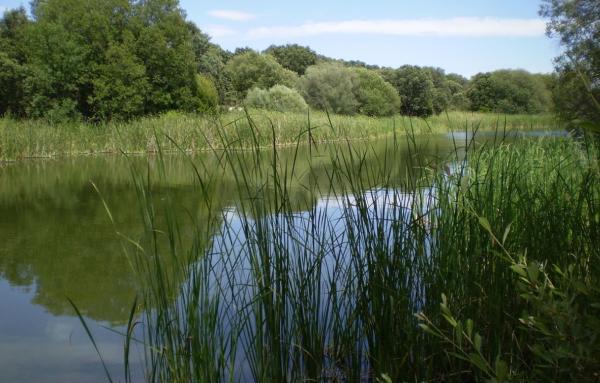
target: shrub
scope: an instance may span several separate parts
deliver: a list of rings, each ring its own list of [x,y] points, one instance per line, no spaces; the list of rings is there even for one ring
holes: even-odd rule
[[[284,46],[278,46],[272,45],[264,51],[266,53],[271,55],[285,68],[291,70],[301,75],[303,75],[308,67],[317,63],[317,54],[308,47],[300,46],[296,44],[289,44]]]
[[[264,109],[269,109],[269,105],[271,104],[269,91],[264,89],[258,88],[255,87],[248,91],[247,95],[244,101],[244,105],[251,107],[259,108]]]
[[[357,75],[353,70],[337,64],[329,63],[309,67],[305,74],[300,80],[299,87],[304,97],[310,106],[323,110],[327,110],[334,113],[351,115],[357,113],[359,104],[354,92],[357,81]]]
[[[353,70],[356,74],[356,82],[354,88],[354,94],[359,104],[358,111],[359,113],[371,116],[389,116],[399,111],[400,105],[400,98],[395,88],[389,83],[384,80],[377,72],[363,68],[354,68]]]
[[[303,97],[295,90],[282,85],[276,85],[268,90],[258,88],[254,88],[249,91],[244,103],[247,106],[285,112],[289,111],[298,112],[302,112],[307,110],[308,106]]]
[[[218,106],[219,94],[214,82],[209,76],[200,74],[196,76],[198,92],[198,98],[200,99],[201,105],[200,107],[201,111],[216,111]]]
[[[434,103],[435,89],[430,71],[420,67],[406,65],[397,69],[384,70],[382,73],[384,78],[394,86],[400,95],[401,103],[400,112],[405,115],[424,117],[431,116],[434,112]]]
[[[500,70],[495,72],[483,73],[479,73],[473,78],[466,94],[471,104],[472,111],[492,111],[504,113],[537,113],[549,111],[551,103],[551,95],[542,77],[530,73],[523,70]]]
[[[267,89],[277,84],[281,84],[293,87],[297,80],[297,75],[293,72],[284,68],[271,55],[265,55],[252,51],[246,51],[234,57],[226,64],[225,69],[227,74],[231,80],[233,87],[237,91],[239,96],[243,98],[251,88],[256,87]]]

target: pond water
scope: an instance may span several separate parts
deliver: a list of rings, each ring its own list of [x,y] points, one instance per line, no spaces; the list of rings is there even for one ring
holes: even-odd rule
[[[135,295],[133,272],[122,250],[122,239],[115,232],[134,238],[142,231],[138,200],[130,172],[131,166],[154,173],[157,167],[157,159],[153,157],[137,157],[131,158],[103,156],[23,162],[0,165],[0,382],[106,382],[106,377],[95,351],[67,298],[74,301],[87,320],[110,372],[118,380],[122,377],[123,339],[118,332],[123,330]],[[435,163],[452,151],[465,137],[438,136],[412,143],[401,150],[389,151],[389,142],[385,141],[370,144],[365,163],[372,169],[382,166],[393,167],[391,183],[401,187],[412,174],[410,169],[417,159],[421,163]],[[151,186],[157,196],[170,194],[184,210],[201,216],[206,214],[189,159],[173,154],[165,158],[166,179]],[[299,173],[311,163],[312,172],[306,174],[312,181],[323,185],[322,190],[329,190],[327,175],[332,165],[325,148],[280,149],[279,162],[295,162]],[[239,204],[234,179],[225,170],[211,172],[220,178],[212,192],[218,195],[212,208],[226,212]],[[289,193],[300,213],[311,205],[328,205],[328,195],[308,196],[300,185]],[[192,158],[202,177],[203,169],[219,169],[220,157],[214,153],[204,153]],[[112,223],[96,188],[100,191],[114,218]],[[365,187],[377,187],[366,182]]]

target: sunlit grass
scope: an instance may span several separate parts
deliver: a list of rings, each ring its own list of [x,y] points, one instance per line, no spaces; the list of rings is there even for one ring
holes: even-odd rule
[[[425,120],[400,116],[383,118],[331,115],[322,112],[300,113],[284,113],[250,109],[250,117],[256,121],[254,135],[250,130],[247,117],[243,111],[226,113],[218,117],[189,115],[172,112],[158,117],[148,117],[124,123],[114,122],[100,125],[77,123],[50,124],[41,120],[27,120],[19,121],[8,118],[0,119],[0,161],[30,158],[119,153],[123,151],[129,153],[156,153],[159,143],[163,151],[177,151],[176,144],[182,149],[189,152],[214,149],[222,145],[218,136],[223,132],[236,136],[243,147],[270,146],[274,137],[276,145],[294,145],[301,135],[306,143],[310,139],[314,142],[367,139],[396,135],[438,133],[468,129],[475,130],[489,130],[504,129],[511,130],[558,129],[561,125],[550,115],[501,115],[478,113],[452,112],[435,116]]]

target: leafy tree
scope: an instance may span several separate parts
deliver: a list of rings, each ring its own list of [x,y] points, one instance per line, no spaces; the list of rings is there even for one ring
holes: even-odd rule
[[[317,63],[317,54],[308,47],[304,47],[296,44],[289,44],[280,46],[272,45],[263,52],[274,56],[279,63],[285,68],[295,72],[300,75],[303,75],[308,67]]]
[[[386,69],[382,71],[383,77],[395,87],[400,96],[401,102],[401,106],[400,110],[402,114],[412,116],[426,117],[434,114],[434,95],[435,89],[432,77],[430,71],[416,66],[405,65],[397,69]]]
[[[244,102],[245,105],[258,108],[262,108],[272,110],[283,112],[307,112],[308,106],[303,97],[295,89],[291,89],[283,85],[276,85],[268,90],[257,88],[252,88],[248,93]]]
[[[196,77],[197,66],[196,58],[211,48],[206,36],[187,22],[176,0],[37,0],[32,2],[33,21],[29,22],[23,10],[2,19],[0,42],[2,49],[0,57],[2,91],[0,91],[0,113],[10,112],[33,117],[74,118],[80,116],[93,119],[127,118],[174,109],[195,111],[205,109],[203,94]]]
[[[551,95],[544,81],[538,76],[522,70],[501,70],[493,72],[476,74],[472,80],[467,92],[467,96],[470,102],[472,111],[491,111],[505,113],[538,113],[550,110],[551,104]]]
[[[544,0],[540,10],[541,15],[549,19],[547,26],[547,35],[552,36],[559,36],[561,43],[565,48],[565,53],[556,59],[557,69],[561,75],[560,84],[556,89],[562,92],[568,92],[568,96],[564,97],[564,94],[556,94],[555,99],[560,100],[556,105],[560,115],[568,120],[585,121],[596,127],[600,127],[600,3],[596,0]],[[578,77],[580,85],[576,84]],[[573,103],[569,100],[578,100]]]
[[[149,85],[146,78],[146,71],[144,65],[137,59],[132,50],[132,41],[128,40],[122,43],[113,45],[107,50],[105,63],[99,65],[99,76],[93,80],[94,92],[90,99],[94,116],[104,120],[109,120],[116,116],[123,118],[128,118],[144,114],[144,95],[148,89]]]
[[[138,35],[136,50],[137,55],[144,64],[150,88],[146,98],[146,113],[159,113],[166,110],[174,109],[194,111],[203,107],[199,97],[196,79],[196,63],[189,28],[186,22],[182,11],[178,6],[178,0],[146,0],[135,3],[134,11],[138,18],[137,24],[142,26],[136,31]]]
[[[245,96],[249,89],[256,87],[266,89],[278,84],[286,85],[293,87],[297,80],[297,75],[293,72],[282,67],[272,56],[262,54],[252,51],[247,51],[241,54],[236,55],[226,64],[225,71],[231,80],[233,87],[241,97]]]
[[[201,74],[197,74],[196,78],[198,90],[198,94],[201,101],[201,108],[205,111],[216,112],[218,108],[219,102],[219,94],[217,89],[213,81],[209,76]]]
[[[354,93],[357,81],[357,74],[351,69],[338,64],[328,63],[324,63],[307,68],[305,75],[301,77],[299,85],[302,94],[310,106],[323,110],[327,110],[334,113],[351,115],[357,113],[360,104]]]
[[[27,76],[27,69],[24,65],[25,61],[23,50],[23,33],[29,23],[25,10],[21,8],[19,9],[5,12],[0,22],[0,116],[8,112],[17,116],[24,114],[24,106],[23,102],[24,94],[24,80]]]
[[[397,91],[391,84],[387,82],[375,71],[363,68],[354,68],[353,70],[356,75],[356,80],[354,86],[354,94],[359,105],[358,110],[359,113],[371,116],[388,116],[398,112],[400,107],[400,98]]]

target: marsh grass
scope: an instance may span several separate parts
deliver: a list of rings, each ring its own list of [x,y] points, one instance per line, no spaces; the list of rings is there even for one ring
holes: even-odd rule
[[[249,110],[250,115],[256,123],[252,132],[245,112],[232,112],[217,116],[188,115],[172,112],[156,117],[149,117],[124,123],[114,122],[103,124],[67,123],[51,124],[42,120],[27,120],[19,121],[8,118],[0,119],[0,161],[16,160],[26,158],[45,158],[81,155],[133,153],[156,153],[160,144],[162,152],[178,151],[177,146],[187,152],[217,149],[223,144],[219,137],[224,131],[229,135],[237,135],[245,149],[257,145],[270,148],[273,139],[278,146],[295,145],[298,132],[311,121],[310,139],[316,142],[370,139],[404,133],[410,130],[415,134],[428,133],[442,133],[467,128],[471,130],[496,130],[500,127],[512,130],[557,129],[561,126],[551,115],[514,115],[504,116],[480,113],[452,112],[422,120],[399,116],[386,118],[374,118],[363,116],[328,115],[322,112],[298,113],[285,113],[260,110]],[[167,135],[174,141],[166,140]]]
[[[309,122],[296,132],[296,155],[282,160],[278,154],[278,131],[274,121],[266,126],[247,115],[248,131],[217,129],[214,147],[227,148],[214,152],[235,180],[238,202],[227,209],[213,210],[214,197],[211,174],[198,169],[220,170],[190,157],[190,171],[195,174],[198,196],[210,214],[199,217],[190,212],[184,221],[175,212],[178,204],[167,196],[158,202],[152,194],[150,172],[132,168],[146,235],[125,241],[125,250],[140,280],[139,307],[132,308],[136,318],[127,330],[125,360],[132,341],[143,350],[146,382],[191,382],[241,381],[271,382],[330,381],[465,381],[485,379],[485,375],[445,341],[422,330],[422,318],[429,318],[429,325],[442,328],[450,316],[440,308],[451,306],[458,317],[468,318],[477,325],[482,361],[499,355],[511,370],[520,372],[525,381],[534,367],[534,357],[528,345],[536,335],[519,329],[515,321],[530,304],[517,294],[518,279],[498,247],[512,254],[525,254],[528,260],[547,265],[573,265],[572,270],[588,283],[598,284],[600,248],[600,183],[597,148],[572,138],[525,139],[504,143],[501,133],[496,143],[479,144],[476,137],[459,144],[442,168],[419,160],[415,126],[388,139],[390,151],[410,149],[414,160],[404,165],[414,175],[400,182],[391,170],[393,156],[382,155],[376,167],[368,166],[369,146],[357,146],[349,138],[344,146],[325,147],[310,139],[310,151],[299,151],[313,129]],[[297,168],[301,155],[309,163],[319,156],[327,156],[333,165],[327,173],[328,183],[314,182],[312,166]],[[290,191],[299,185],[305,190],[306,204],[290,200]],[[185,156],[187,151],[172,137],[165,138]],[[262,149],[269,131],[271,149]],[[249,156],[247,142],[253,142]]]

